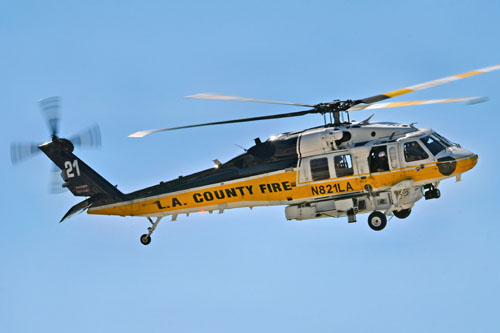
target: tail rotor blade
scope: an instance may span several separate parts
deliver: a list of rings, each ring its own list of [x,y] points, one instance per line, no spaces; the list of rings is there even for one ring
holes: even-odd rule
[[[59,107],[60,109],[60,98],[56,96],[57,97],[50,97],[39,101],[39,105],[41,109],[42,113],[46,119],[50,130],[53,136],[57,135],[58,131],[60,116]]]
[[[14,165],[40,152],[38,148],[38,144],[30,143],[11,143],[11,149],[10,147],[11,157],[11,161]]]
[[[101,146],[101,135],[100,130],[98,124],[91,127],[69,138],[69,139],[75,146],[86,147],[96,148]]]
[[[63,184],[63,180],[61,176],[61,171],[54,165],[53,165],[50,173],[49,182],[49,193],[52,194],[58,194],[65,193],[66,189],[62,186]]]

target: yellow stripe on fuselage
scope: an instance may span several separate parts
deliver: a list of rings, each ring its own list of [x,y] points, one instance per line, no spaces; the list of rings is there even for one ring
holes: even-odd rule
[[[439,172],[437,162],[401,168],[381,173],[356,175],[351,177],[334,178],[317,182],[297,183],[298,171],[280,172],[222,183],[141,199],[104,206],[89,208],[88,214],[131,216],[174,215],[180,213],[201,211],[209,207],[213,209],[222,209],[243,206],[260,206],[284,204],[289,201],[304,201],[318,198],[365,191],[365,185],[369,184],[374,191],[392,186],[406,179],[412,179],[416,182],[435,179],[446,178]],[[477,162],[477,155],[471,155],[458,160],[454,174],[460,174],[474,167]]]

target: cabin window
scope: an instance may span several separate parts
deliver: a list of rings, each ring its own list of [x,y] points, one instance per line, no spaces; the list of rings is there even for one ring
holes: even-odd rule
[[[392,169],[397,168],[398,168],[398,161],[397,157],[396,148],[395,147],[391,147],[389,150],[389,155]]]
[[[336,156],[334,156],[334,163],[336,175],[338,177],[350,176],[353,175],[353,168],[351,156],[350,154]]]
[[[404,154],[406,162],[410,162],[422,160],[426,159],[429,157],[427,153],[424,150],[418,143],[417,141],[411,141],[413,142],[408,142],[404,144]]]
[[[313,181],[316,181],[330,178],[330,175],[328,165],[328,159],[326,158],[317,158],[319,159],[314,159],[310,161],[310,165],[312,178]]]

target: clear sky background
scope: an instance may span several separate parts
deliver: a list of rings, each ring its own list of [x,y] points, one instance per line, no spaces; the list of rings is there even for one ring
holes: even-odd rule
[[[500,228],[498,215],[498,129],[500,105],[500,72],[493,72],[402,97],[395,100],[473,96],[488,96],[491,101],[476,105],[450,104],[377,111],[373,120],[412,123],[431,128],[479,155],[479,164],[458,183],[451,179],[441,184],[442,199],[418,202],[408,220],[392,219],[381,233],[372,231],[361,214],[356,224],[347,224],[345,218],[286,222],[283,207],[229,210],[222,214],[196,214],[160,224],[147,248],[138,242],[148,225],[145,219],[79,215],[61,224],[57,223],[67,210],[80,200],[69,193],[48,195],[50,162],[43,154],[12,168],[9,150],[11,141],[47,141],[50,135],[36,103],[41,97],[62,96],[61,136],[69,136],[97,122],[101,126],[103,145],[100,150],[76,150],[76,154],[125,193],[212,166],[215,157],[224,162],[242,151],[234,145],[251,146],[254,138],[321,125],[320,116],[186,130],[152,135],[143,139],[126,138],[133,131],[299,110],[293,107],[184,99],[187,94],[211,92],[312,104],[339,98],[361,98],[438,78],[500,63],[500,2],[496,1],[188,1],[0,1],[0,107],[2,118],[0,165],[2,191],[0,229],[0,332],[499,332],[498,314],[500,294]],[[351,115],[356,121],[370,116],[370,111]]]

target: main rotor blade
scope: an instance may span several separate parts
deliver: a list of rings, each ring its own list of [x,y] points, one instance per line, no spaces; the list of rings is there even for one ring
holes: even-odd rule
[[[128,136],[136,138],[143,137],[149,134],[157,132],[169,131],[174,130],[205,126],[217,125],[234,123],[247,122],[262,120],[276,119],[292,117],[303,116],[301,115],[320,113],[319,111],[312,109],[314,110],[309,110],[287,113],[256,117],[237,119],[231,120],[206,123],[191,125],[176,127],[169,128],[148,130],[136,132]]]
[[[52,135],[57,135],[60,116],[59,117],[60,98],[56,96],[57,97],[50,97],[39,101],[39,105],[41,109],[42,113],[46,119],[50,130]]]
[[[250,98],[232,96],[228,95],[217,94],[207,93],[201,93],[203,94],[198,94],[187,96],[184,98],[203,99],[222,100],[233,101],[254,102],[261,103],[274,104],[287,105],[307,107],[315,107],[315,105],[309,104],[301,104],[297,103],[285,102],[266,100]]]
[[[498,65],[492,66],[467,72],[460,74],[454,75],[447,77],[426,82],[419,84],[396,90],[392,91],[382,94],[369,97],[358,100],[357,102],[369,104],[373,103],[398,96],[416,91],[425,89],[433,87],[440,85],[472,76],[493,71],[500,69],[500,64]]]
[[[95,125],[83,131],[69,138],[69,139],[74,145],[82,147],[101,147],[101,135],[100,130],[98,125]]]
[[[438,99],[426,100],[415,101],[397,102],[385,103],[367,104],[359,104],[352,107],[345,111],[353,111],[373,109],[388,108],[408,106],[433,104],[455,102],[469,102],[469,104],[473,104],[482,102],[487,99],[483,97],[467,97],[463,98]]]

